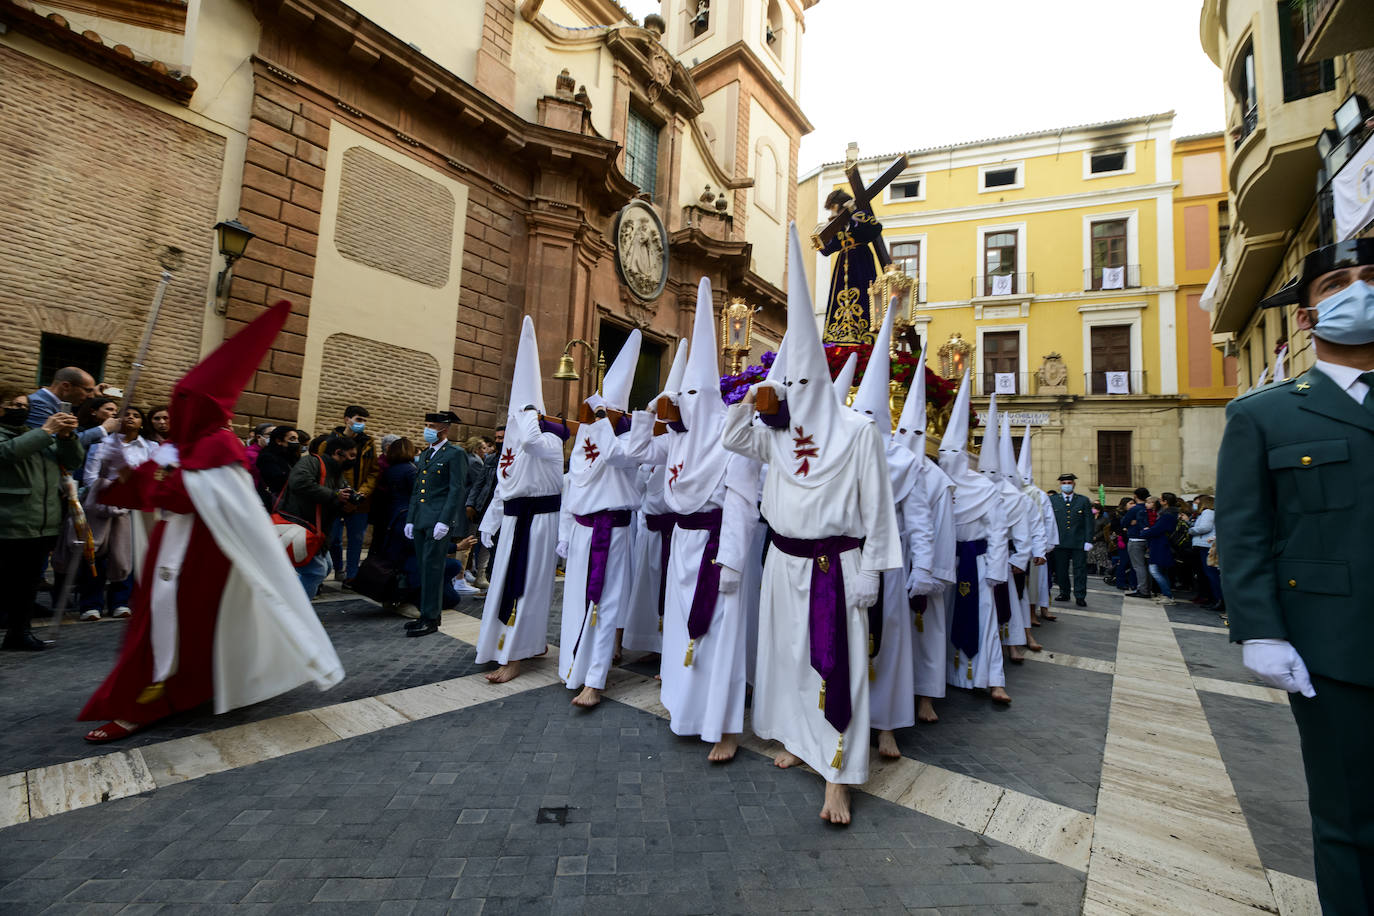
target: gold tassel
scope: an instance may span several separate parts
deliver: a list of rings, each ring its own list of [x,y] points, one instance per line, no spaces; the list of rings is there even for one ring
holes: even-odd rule
[[[972,664],[970,659],[968,664],[967,671],[967,677],[969,680],[973,680],[973,671]]]
[[[663,618],[661,615],[658,620],[658,632],[661,634],[663,631]]]
[[[916,629],[918,633],[923,633],[923,612],[918,612],[916,615]]]
[[[686,652],[684,662],[684,667],[690,667],[693,661],[695,639],[689,639],[689,643]]]
[[[505,635],[504,631],[499,638],[497,648],[499,652],[504,648]]]
[[[164,697],[165,690],[165,686],[163,682],[157,682],[144,688],[135,701],[140,704],[146,704],[156,702]]]
[[[823,679],[819,693],[819,709],[823,711],[825,707],[826,687],[825,681]]]
[[[595,628],[597,621],[597,606],[593,604],[590,617],[590,622],[589,627]]]
[[[1001,631],[1002,639],[1005,640],[1009,638],[1009,631],[1007,625],[1002,625]]]
[[[875,661],[870,657],[868,668],[868,678],[870,682],[876,682],[876,670]]]
[[[842,768],[843,762],[843,750],[844,748],[843,735],[841,735],[838,742],[836,753],[832,760],[831,765],[833,769],[838,769]]]

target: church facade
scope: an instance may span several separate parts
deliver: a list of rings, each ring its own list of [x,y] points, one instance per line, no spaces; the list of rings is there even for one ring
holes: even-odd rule
[[[533,316],[542,348],[549,410],[567,410],[594,389],[598,360],[574,346],[579,381],[555,381],[551,371],[565,345],[579,338],[609,364],[632,328],[645,335],[633,398],[644,402],[659,390],[677,340],[688,332],[697,279],[708,275],[720,302],[741,298],[755,307],[754,356],[777,345],[784,319],[786,226],[794,211],[799,138],[810,129],[796,95],[805,11],[817,1],[663,3],[662,15],[637,24],[614,0],[353,0],[125,0],[40,3],[0,0],[0,63],[26,79],[0,81],[0,102],[26,117],[0,130],[0,157],[19,192],[2,205],[20,240],[0,253],[0,312],[23,331],[3,355],[24,379],[74,361],[115,384],[125,379],[165,254],[179,252],[139,400],[157,400],[200,355],[280,297],[293,301],[292,319],[238,405],[243,423],[290,422],[311,430],[333,427],[347,403],[369,404],[378,431],[412,432],[422,412],[452,406],[475,431],[501,423],[521,314]],[[212,225],[235,217],[256,233],[225,285]]]

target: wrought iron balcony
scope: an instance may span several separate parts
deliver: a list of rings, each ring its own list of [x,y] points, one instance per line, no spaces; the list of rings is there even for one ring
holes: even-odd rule
[[[1141,265],[1123,265],[1117,268],[1105,267],[1090,267],[1084,271],[1084,290],[1095,290],[1133,289],[1141,286]],[[1119,279],[1108,273],[1114,270],[1122,271]]]
[[[1257,107],[1248,110],[1243,114],[1240,125],[1234,129],[1234,147],[1238,149],[1249,135],[1255,131],[1258,125],[1258,110]]]
[[[1029,295],[1034,293],[1034,275],[1031,271],[1021,273],[1007,273],[976,276],[972,278],[972,297],[980,297],[1020,295]]]
[[[1147,394],[1147,379],[1145,370],[1124,370],[1122,371],[1093,371],[1085,373],[1085,392],[1090,395]],[[1125,390],[1120,390],[1121,383],[1125,385]]]

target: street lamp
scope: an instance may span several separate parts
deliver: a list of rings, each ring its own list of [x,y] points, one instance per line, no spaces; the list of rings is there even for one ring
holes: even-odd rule
[[[730,355],[731,363],[730,374],[737,374],[741,371],[743,358],[750,352],[752,332],[753,310],[744,299],[737,297],[729,302],[722,311],[722,349]]]
[[[225,267],[218,275],[216,287],[217,313],[223,315],[227,310],[227,292],[232,279],[233,264],[244,254],[247,244],[256,236],[249,228],[238,221],[234,219],[220,222],[213,228],[217,231],[219,250],[225,261]]]

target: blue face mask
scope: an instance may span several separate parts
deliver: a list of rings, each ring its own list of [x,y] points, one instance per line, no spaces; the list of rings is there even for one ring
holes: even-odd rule
[[[1323,299],[1316,304],[1317,322],[1312,332],[1324,341],[1336,344],[1351,345],[1360,345],[1374,342],[1374,287],[1364,281],[1358,280],[1347,287]]]
[[[1074,485],[1067,483],[1061,485],[1060,489],[1063,494],[1068,495],[1072,494],[1074,490]]]
[[[439,435],[437,431],[431,428],[427,427],[423,430],[423,438],[426,443],[433,444],[438,441]]]
[[[366,424],[362,421],[352,422],[350,427],[351,431],[356,434],[360,434],[364,432]]]

